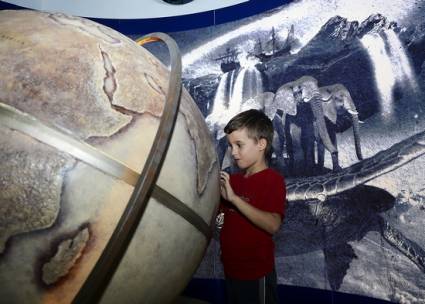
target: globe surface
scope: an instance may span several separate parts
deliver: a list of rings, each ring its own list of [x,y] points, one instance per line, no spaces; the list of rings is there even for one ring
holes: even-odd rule
[[[116,160],[138,173],[142,171],[160,122],[170,73],[153,55],[130,39],[111,29],[86,19],[71,16],[30,11],[0,11],[0,102],[13,110],[69,137],[88,145]],[[134,185],[101,170],[76,157],[69,151],[47,144],[31,135],[33,131],[43,133],[42,129],[23,132],[5,124],[5,119],[0,118],[0,299],[7,299],[7,303],[67,303],[73,300],[101,255],[125,208],[134,189]],[[172,301],[186,285],[201,260],[209,240],[207,236],[179,214],[173,211],[157,198],[151,197],[133,238],[125,254],[101,299],[101,303],[166,303]],[[202,115],[187,92],[183,89],[180,107],[171,141],[156,186],[164,189],[210,226],[219,199],[218,170],[216,153]]]

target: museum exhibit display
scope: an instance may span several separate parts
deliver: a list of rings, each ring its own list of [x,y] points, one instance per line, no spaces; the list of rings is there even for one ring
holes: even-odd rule
[[[155,10],[97,9],[93,6],[72,7],[73,11],[93,13],[83,19],[67,12],[68,6],[55,13],[7,10],[0,11],[0,235],[0,299],[9,298],[18,303],[31,299],[53,303],[59,299],[78,301],[98,289],[91,278],[101,271],[108,241],[115,238],[122,216],[134,200],[137,181],[144,169],[162,118],[175,62],[170,49],[160,37],[175,41],[181,55],[182,95],[174,129],[168,150],[157,181],[153,183],[145,211],[122,259],[107,284],[100,284],[101,302],[112,303],[123,288],[119,301],[130,302],[140,298],[142,303],[172,303],[179,295],[213,304],[225,303],[224,275],[220,259],[219,230],[213,223],[219,198],[218,175],[219,170],[236,171],[223,128],[234,115],[251,108],[263,110],[274,125],[273,152],[270,166],[286,176],[287,206],[281,229],[274,235],[277,281],[281,303],[387,303],[424,304],[425,298],[425,0],[406,1],[398,0],[283,0],[217,1],[202,10],[177,14],[203,0],[155,0],[155,4],[171,8],[148,16],[141,15]],[[105,156],[129,174],[124,179],[75,154],[73,144],[61,149],[43,140],[45,131],[49,130]],[[2,1],[4,7],[41,9],[36,1],[24,6],[20,0]],[[19,131],[11,119],[28,121],[29,126]],[[43,1],[48,12],[56,8],[57,1]]]

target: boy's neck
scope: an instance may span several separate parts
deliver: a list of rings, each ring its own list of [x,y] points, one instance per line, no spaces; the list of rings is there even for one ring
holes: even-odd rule
[[[254,164],[250,167],[246,169],[245,168],[244,176],[247,177],[264,170],[265,169],[269,168],[268,167],[268,166],[264,159],[263,161]]]

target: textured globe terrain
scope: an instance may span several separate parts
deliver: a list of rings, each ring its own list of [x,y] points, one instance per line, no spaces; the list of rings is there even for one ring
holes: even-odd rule
[[[134,189],[134,185],[97,168],[74,156],[71,149],[61,149],[38,138],[44,127],[87,145],[122,163],[128,168],[138,173],[142,171],[160,122],[170,73],[153,55],[126,37],[108,28],[88,20],[64,15],[25,11],[0,11],[0,102],[2,107],[30,121],[36,121],[36,127],[28,127],[28,132],[13,128],[15,117],[0,117],[0,299],[10,303],[67,303],[73,300],[101,255],[125,208]],[[101,299],[102,303],[166,303],[172,301],[186,285],[201,260],[208,242],[208,236],[157,198],[151,197],[138,227],[125,255]],[[188,93],[183,90],[178,116],[168,151],[156,185],[170,194],[200,218],[208,228],[214,215],[219,198],[218,169],[215,151],[202,116]]]

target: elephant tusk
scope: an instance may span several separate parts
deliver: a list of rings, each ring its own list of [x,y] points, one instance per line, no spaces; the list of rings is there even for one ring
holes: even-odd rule
[[[348,113],[349,113],[353,115],[358,115],[359,113],[357,111],[350,109],[349,108]]]

